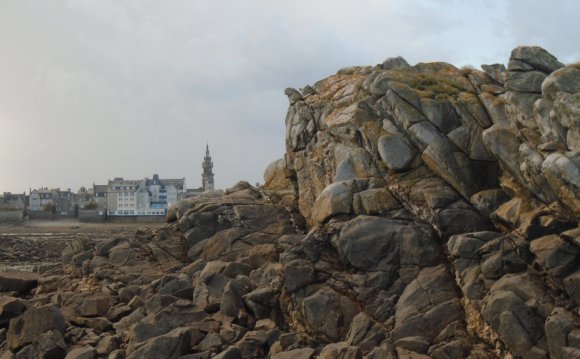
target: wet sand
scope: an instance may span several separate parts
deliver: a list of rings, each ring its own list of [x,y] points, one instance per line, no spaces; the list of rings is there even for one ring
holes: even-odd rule
[[[18,225],[12,224],[0,224],[0,271],[11,270],[32,271],[38,266],[56,264],[60,262],[61,252],[68,243],[75,239],[81,239],[95,243],[105,241],[120,236],[132,235],[138,228],[155,228],[160,227],[165,223],[141,223],[137,224],[105,223],[83,223],[73,220],[41,221],[31,220]]]

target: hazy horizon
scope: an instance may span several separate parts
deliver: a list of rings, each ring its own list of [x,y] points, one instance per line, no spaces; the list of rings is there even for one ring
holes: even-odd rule
[[[295,1],[290,3],[215,1],[208,3],[184,1],[78,1],[57,0],[49,2],[33,1],[7,1],[0,3],[0,43],[3,53],[0,59],[0,191],[19,193],[41,187],[72,189],[105,183],[115,177],[139,179],[158,173],[161,178],[185,178],[189,188],[201,187],[201,166],[207,142],[213,158],[216,188],[225,188],[241,180],[261,183],[265,166],[284,155],[284,120],[288,104],[284,91],[286,87],[301,88],[350,65],[373,65],[393,56],[402,56],[410,63],[444,60],[456,66],[507,63],[511,49],[519,45],[540,45],[566,63],[580,61],[578,42],[580,1],[486,1],[474,3],[456,0],[410,1]]]

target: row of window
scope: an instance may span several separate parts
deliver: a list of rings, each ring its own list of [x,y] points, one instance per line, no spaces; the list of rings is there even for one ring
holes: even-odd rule
[[[108,214],[113,216],[132,215],[165,215],[165,211],[163,210],[149,211],[145,211],[125,210],[116,210],[118,211],[112,210],[108,210]]]
[[[134,186],[113,186],[112,189],[117,190],[132,190],[138,188]]]

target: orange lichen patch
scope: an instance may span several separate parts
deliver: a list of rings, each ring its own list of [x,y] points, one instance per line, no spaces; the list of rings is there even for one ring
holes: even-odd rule
[[[309,105],[310,104],[322,101],[327,101],[332,100],[335,95],[346,87],[350,85],[355,86],[355,88],[358,88],[366,76],[362,75],[333,75],[317,83],[315,87],[318,93],[309,97],[306,101]],[[349,91],[348,89],[343,91]]]
[[[437,73],[442,75],[447,74],[447,75],[452,74],[460,74],[460,70],[456,67],[450,64],[443,62],[431,62],[427,63],[419,63],[412,67],[414,70],[421,73]]]
[[[386,77],[389,81],[393,81],[401,83],[412,86],[420,79],[420,75],[404,69],[402,70],[389,70],[382,72],[381,76]]]
[[[329,127],[334,127],[341,126],[347,124],[355,124],[359,125],[371,119],[372,119],[372,114],[365,109],[361,108],[357,102],[345,108],[337,109],[330,113],[324,120],[325,124]]]

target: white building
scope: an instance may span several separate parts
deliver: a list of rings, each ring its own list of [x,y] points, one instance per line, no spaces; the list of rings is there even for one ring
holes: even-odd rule
[[[122,178],[116,178],[108,183],[107,196],[107,207],[108,215],[113,216],[132,216],[155,215],[164,215],[170,206],[182,197],[186,190],[185,183],[185,178],[179,179],[160,179],[158,175],[154,174],[152,179],[147,178],[140,180],[126,180]]]

